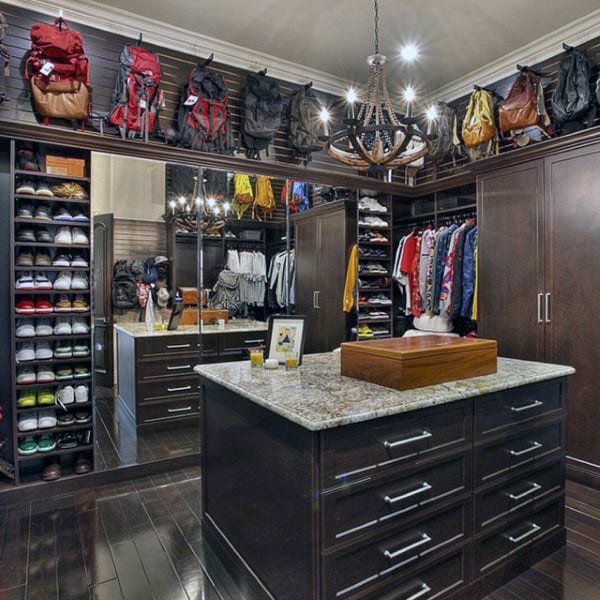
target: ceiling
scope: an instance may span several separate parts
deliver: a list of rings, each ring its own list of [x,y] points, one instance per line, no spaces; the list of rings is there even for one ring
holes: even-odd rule
[[[420,92],[431,92],[598,9],[598,0],[503,0],[499,1],[467,0],[380,0],[381,49],[391,60],[390,81],[410,81],[418,85]],[[250,1],[226,0],[103,0],[102,4],[143,15],[149,18],[303,65],[352,81],[364,82],[366,74],[365,57],[373,51],[373,31],[372,0],[257,0]],[[417,63],[409,66],[402,64],[398,57],[400,46],[408,42],[417,43],[422,55]]]

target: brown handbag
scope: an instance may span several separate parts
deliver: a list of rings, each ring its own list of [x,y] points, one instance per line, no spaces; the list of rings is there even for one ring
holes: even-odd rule
[[[46,117],[79,120],[88,118],[90,100],[88,88],[80,81],[69,81],[47,82],[33,75],[30,80],[33,98],[36,110],[41,116]]]
[[[497,132],[494,122],[493,107],[493,100],[492,95],[489,91],[481,89],[476,89],[471,96],[463,122],[462,133],[463,140],[467,148],[472,148],[495,139]]]
[[[500,130],[504,133],[514,130],[523,129],[532,126],[538,125],[540,118],[538,107],[537,89],[540,84],[540,79],[529,71],[525,71],[518,76],[513,83],[506,99],[501,102],[498,109]]]

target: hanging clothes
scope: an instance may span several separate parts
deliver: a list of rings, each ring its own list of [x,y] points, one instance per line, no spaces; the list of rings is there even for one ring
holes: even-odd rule
[[[289,254],[284,250],[274,255],[273,255],[270,261],[268,272],[268,287],[267,285],[268,306],[274,310],[280,310],[295,304],[295,251],[291,250]],[[288,287],[288,272],[290,284]]]
[[[355,302],[356,283],[357,279],[359,266],[358,255],[358,244],[354,244],[351,248],[347,268],[343,298],[343,312],[351,312],[354,306]]]
[[[235,249],[229,249],[227,252],[227,266],[230,271],[239,275],[240,301],[245,304],[260,307],[264,306],[267,278],[266,261],[265,256],[262,252],[256,251],[239,251]]]
[[[254,196],[249,176],[246,174],[236,173],[234,176],[234,192],[232,208],[238,219],[242,219],[245,213],[252,204],[254,200]]]

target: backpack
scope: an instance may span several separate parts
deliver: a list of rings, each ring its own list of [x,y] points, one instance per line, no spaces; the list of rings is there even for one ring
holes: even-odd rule
[[[322,144],[319,138],[322,127],[319,117],[321,106],[311,87],[303,86],[291,96],[289,110],[289,126],[288,143],[292,150],[293,157],[303,156],[310,161],[311,154],[322,149]]]
[[[127,264],[126,260],[120,260],[115,263],[113,275],[111,296],[114,308],[125,309],[134,308],[138,306],[136,279]]]
[[[281,124],[283,102],[277,81],[262,74],[247,73],[245,95],[243,101],[241,131],[248,158],[259,159],[259,152],[268,148]]]
[[[587,55],[573,48],[569,50],[559,65],[558,81],[551,100],[552,109],[555,122],[562,132],[572,132],[591,125],[594,119],[595,111],[590,84],[590,67]]]
[[[267,217],[272,214],[276,206],[274,195],[271,183],[271,177],[258,174],[256,182],[256,195],[253,206],[252,218],[258,218],[259,222],[261,220],[257,208],[261,207],[264,219],[267,220]]]
[[[163,103],[163,97],[160,85],[162,72],[158,56],[152,52],[140,46],[126,45],[120,54],[120,66],[111,100],[111,110],[109,116],[109,122],[118,127],[123,138],[143,137],[147,141],[150,133],[154,132],[158,117],[158,113]]]
[[[144,263],[143,271],[142,276],[142,282],[148,284],[152,284],[156,282],[159,278],[158,271],[155,265],[154,257],[149,257]]]
[[[57,18],[53,24],[43,23],[34,24],[30,29],[31,51],[25,65],[25,76],[30,83],[35,110],[43,117],[43,122],[47,125],[50,118],[61,118],[75,120],[84,120],[88,117],[90,102],[88,87],[89,83],[89,62],[85,55],[82,38],[79,32],[70,29],[62,18]]]
[[[227,153],[233,152],[234,147],[230,120],[227,107],[228,101],[228,90],[222,75],[214,72],[205,67],[199,65],[194,67],[191,71],[188,83],[183,86],[178,114],[178,131],[177,146],[208,152]]]
[[[462,131],[462,137],[471,160],[498,153],[498,144],[497,131],[494,120],[494,105],[492,92],[481,88],[476,88],[471,95],[465,116],[463,120]]]
[[[8,78],[10,74],[9,62],[11,57],[10,53],[5,43],[6,30],[8,26],[5,16],[0,12],[0,54],[4,59],[4,79]],[[0,104],[9,100],[6,92],[4,84],[0,89]]]
[[[234,176],[234,191],[232,208],[238,219],[241,219],[246,211],[254,202],[254,196],[249,176],[247,174],[237,173]]]
[[[310,208],[310,204],[309,187],[308,183],[292,180],[286,180],[282,188],[281,195],[282,203],[288,203],[288,189],[290,189],[289,198],[289,206],[292,213],[304,212]],[[291,189],[287,187],[291,185]]]
[[[454,164],[456,155],[461,153],[460,142],[458,135],[458,120],[456,110],[444,102],[436,102],[435,106],[436,110],[436,118],[430,121],[428,127],[427,134],[431,142],[430,157],[437,162],[440,162],[450,154]]]

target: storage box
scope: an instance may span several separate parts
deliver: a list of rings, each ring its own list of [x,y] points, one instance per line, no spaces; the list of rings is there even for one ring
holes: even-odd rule
[[[181,297],[184,304],[186,305],[197,306],[198,304],[198,289],[195,287],[179,287],[178,292]]]
[[[399,390],[405,390],[494,373],[497,371],[497,342],[493,340],[432,335],[345,343],[341,344],[341,374]]]
[[[194,308],[184,308],[181,315],[179,325],[197,325],[199,320],[198,315],[198,310]]]
[[[51,155],[46,155],[46,172],[50,174],[62,175],[74,177],[83,177],[85,169],[85,161],[82,159],[70,158]]]
[[[211,324],[215,322],[220,319],[224,319],[227,324],[228,321],[229,313],[227,310],[217,309],[204,309],[201,314],[202,322],[205,324]]]

